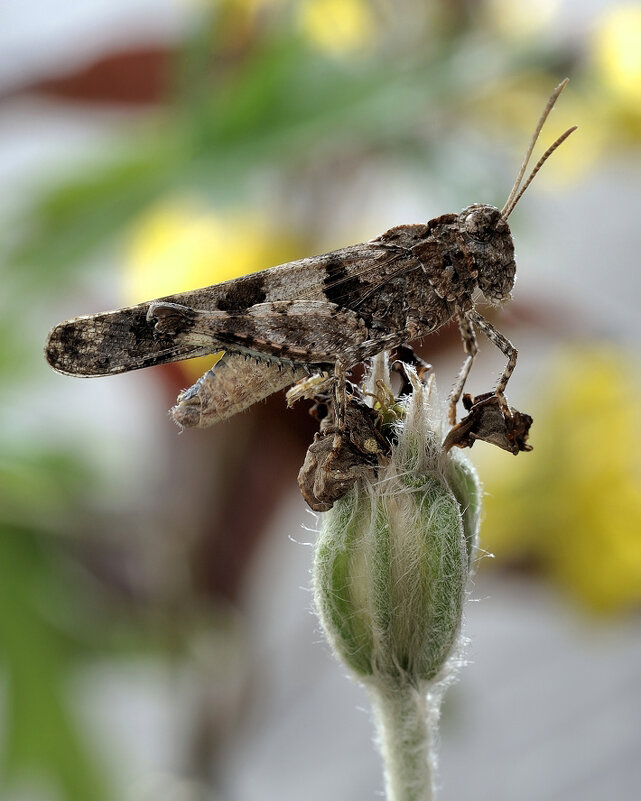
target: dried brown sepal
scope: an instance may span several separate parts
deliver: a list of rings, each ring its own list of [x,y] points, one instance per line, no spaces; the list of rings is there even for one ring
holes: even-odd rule
[[[407,345],[400,345],[390,354],[390,370],[400,375],[402,383],[401,387],[398,393],[398,397],[412,394],[413,389],[412,384],[405,366],[409,365],[415,368],[416,373],[421,381],[425,382],[432,366],[419,357],[411,346]]]
[[[386,460],[391,448],[380,429],[380,416],[366,404],[350,397],[346,411],[346,428],[340,449],[334,450],[334,418],[330,405],[327,414],[321,421],[321,429],[308,449],[304,463],[298,474],[298,482],[301,494],[313,511],[326,511],[332,508],[334,502],[346,494],[357,480]]]
[[[483,440],[515,455],[522,451],[531,451],[533,446],[526,444],[533,418],[510,407],[510,416],[506,416],[501,407],[500,401],[495,393],[486,393],[475,397],[468,394],[463,395],[463,404],[469,414],[450,430],[443,444],[445,452],[454,446],[462,448],[472,446],[476,440]]]

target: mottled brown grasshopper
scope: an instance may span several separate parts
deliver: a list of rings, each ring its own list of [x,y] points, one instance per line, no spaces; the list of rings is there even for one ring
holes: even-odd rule
[[[397,226],[368,242],[278,266],[220,284],[105,313],[77,317],[52,329],[45,352],[51,366],[62,373],[78,376],[104,376],[222,351],[223,359],[180,396],[171,414],[180,426],[207,427],[316,372],[325,386],[334,386],[338,444],[345,424],[347,370],[376,354],[427,336],[455,317],[461,330],[466,358],[450,395],[450,422],[456,423],[456,408],[477,350],[475,329],[479,329],[507,356],[507,364],[494,390],[504,415],[510,415],[504,392],[516,363],[517,349],[476,310],[475,298],[480,294],[492,305],[509,300],[515,277],[514,246],[507,219],[545,160],[575,129],[569,128],[549,147],[521,186],[536,140],[567,79],[555,89],[540,118],[513,187],[503,208],[474,203],[459,214],[448,213],[423,224]]]

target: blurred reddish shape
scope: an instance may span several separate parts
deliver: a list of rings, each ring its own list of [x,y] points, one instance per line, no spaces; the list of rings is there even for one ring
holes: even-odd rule
[[[117,51],[105,54],[93,61],[65,74],[36,82],[18,88],[8,94],[41,94],[80,103],[86,103],[138,105],[163,103],[166,97],[173,53],[165,47],[142,45],[132,50]]]

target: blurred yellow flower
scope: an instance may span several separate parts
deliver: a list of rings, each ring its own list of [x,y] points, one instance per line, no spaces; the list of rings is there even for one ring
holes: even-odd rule
[[[545,396],[537,398],[539,409],[529,408],[535,419],[532,435],[534,451],[514,466],[504,454],[477,446],[473,452],[487,488],[486,517],[482,529],[483,547],[496,553],[499,564],[511,558],[534,563],[565,589],[594,610],[613,613],[641,603],[641,408],[638,389],[631,378],[632,359],[612,348],[592,347],[569,349],[560,354],[556,365],[539,383]]]
[[[531,161],[532,167],[544,151],[563,131],[576,124],[579,129],[546,164],[536,180],[538,189],[546,186],[554,188],[577,179],[594,165],[606,148],[611,135],[610,122],[602,112],[601,98],[585,90],[577,82],[571,81],[554,108],[542,132]],[[500,79],[488,85],[486,91],[474,100],[474,108],[483,121],[495,128],[498,134],[507,131],[513,144],[514,172],[519,164],[547,98],[556,84],[565,76],[537,73],[521,75],[515,80]]]
[[[538,0],[534,3],[527,0],[489,0],[486,4],[486,11],[493,29],[503,38],[509,42],[540,35],[544,29],[548,28],[557,15],[559,4],[558,0]]]
[[[331,55],[339,56],[353,53],[367,48],[375,39],[378,29],[372,7],[368,0],[224,0],[225,4],[240,14],[245,19],[254,21],[265,18],[270,13],[282,15],[278,18],[296,27],[307,41],[320,50]],[[207,5],[212,5],[215,0],[198,0]]]
[[[371,9],[365,0],[301,0],[298,11],[301,29],[306,38],[320,49],[326,52],[338,55],[366,48],[373,40],[377,30]]]
[[[123,274],[123,297],[127,303],[134,304],[158,297],[214,284],[269,267],[287,260],[295,255],[292,241],[274,233],[267,220],[246,212],[222,216],[190,199],[170,198],[148,209],[133,225],[126,246],[125,268]],[[181,362],[189,378],[198,377],[216,361],[215,356]]]
[[[633,105],[638,109],[641,104],[641,6],[636,3],[618,5],[606,11],[594,34],[594,53],[601,80],[606,87],[628,104]]]

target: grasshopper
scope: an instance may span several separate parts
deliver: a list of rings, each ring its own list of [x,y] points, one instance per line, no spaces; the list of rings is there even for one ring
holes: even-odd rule
[[[510,299],[515,277],[514,246],[507,219],[546,159],[576,128],[569,128],[549,147],[521,186],[529,160],[544,123],[568,79],[554,90],[539,120],[508,199],[502,209],[486,204],[472,204],[459,213],[444,214],[424,224],[397,225],[371,241],[285,264],[219,284],[104,313],[76,317],[53,328],[46,346],[46,358],[55,370],[73,376],[104,376],[223,351],[219,363],[179,396],[171,415],[180,426],[205,427],[227,418],[271,394],[301,381],[304,396],[307,376],[321,373],[311,384],[332,386],[336,411],[336,447],[345,428],[346,380],[349,369],[381,352],[426,337],[453,319],[458,321],[466,357],[449,397],[449,423],[456,423],[456,408],[477,352],[476,330],[481,331],[508,359],[494,390],[503,414],[511,415],[504,393],[518,356],[513,344],[477,311],[476,300],[480,295],[493,306]]]

